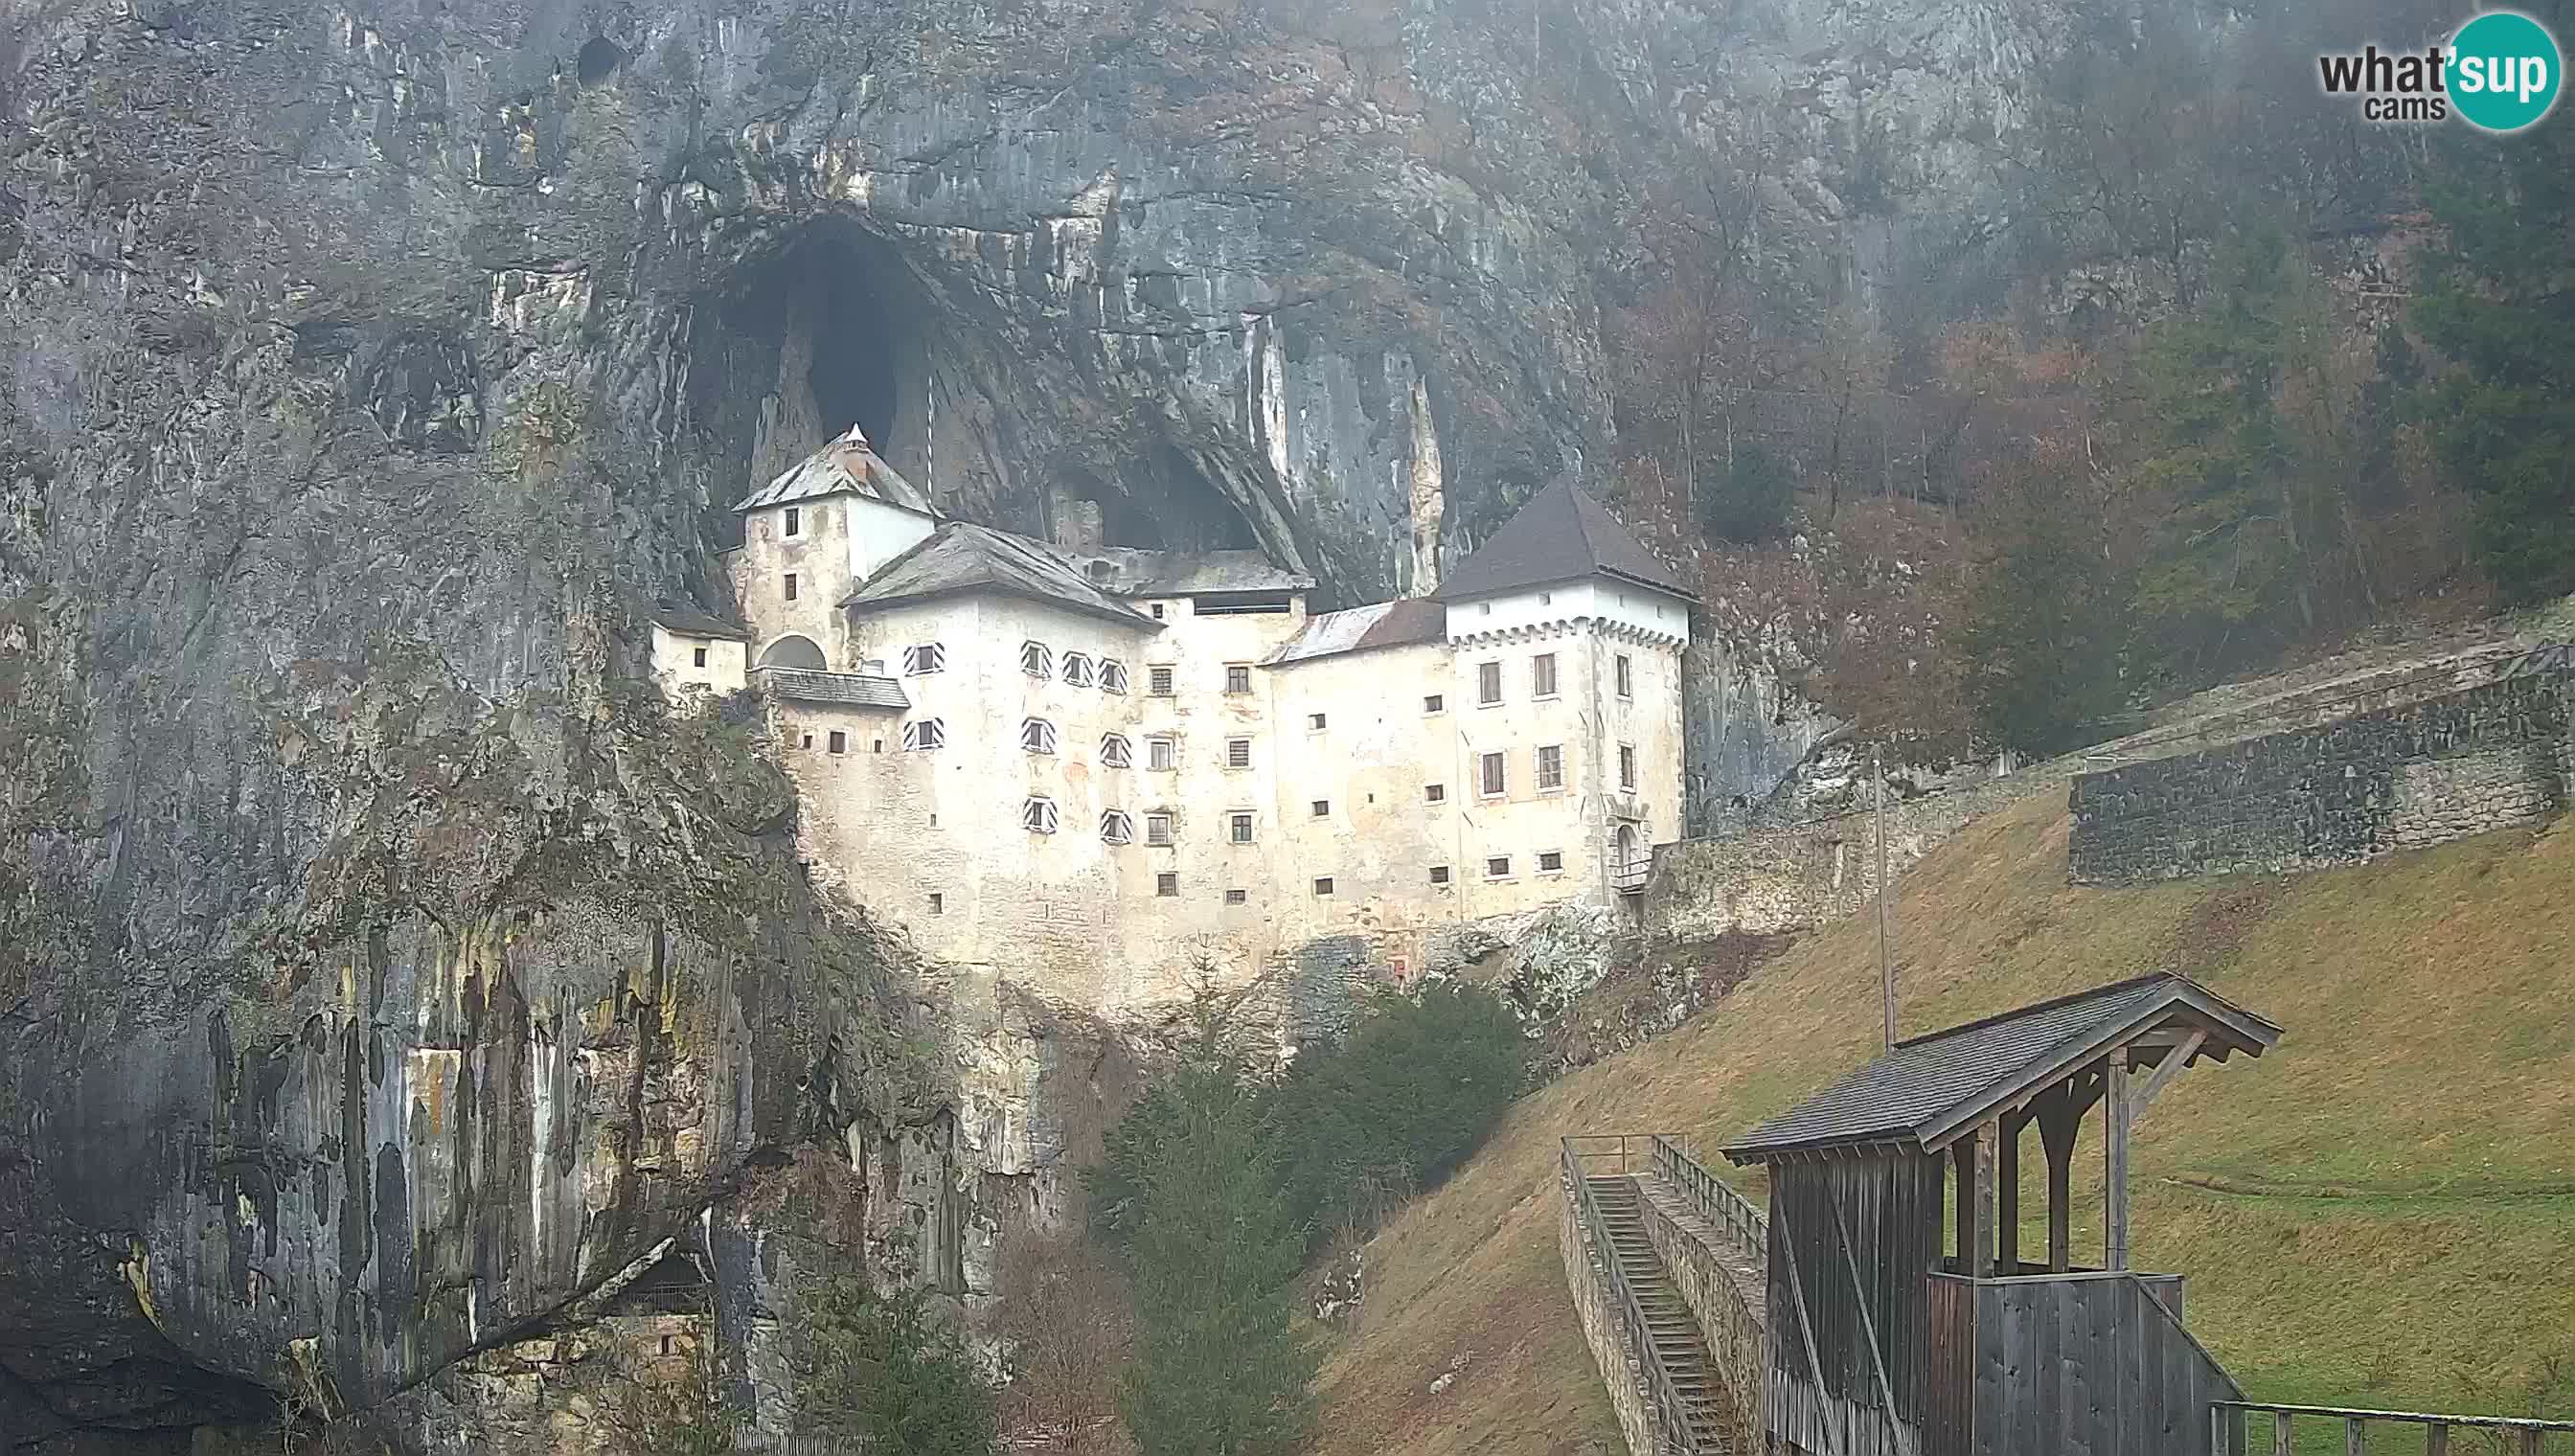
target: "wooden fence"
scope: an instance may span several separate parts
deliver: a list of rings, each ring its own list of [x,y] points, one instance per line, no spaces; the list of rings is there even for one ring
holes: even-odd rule
[[[2403,1442],[2405,1449],[2419,1449],[2427,1456],[2451,1456],[2453,1432],[2471,1432],[2486,1437],[2488,1450],[2519,1456],[2546,1456],[2551,1448],[2543,1444],[2550,1433],[2575,1433],[2575,1422],[2497,1417],[2481,1417],[2253,1402],[2238,1399],[2217,1403],[2210,1446],[2215,1456],[2243,1453],[2247,1456],[2291,1456],[2297,1423],[2341,1425],[2345,1456],[2367,1456],[2371,1426],[2419,1429],[2420,1443]],[[2575,1439],[2556,1443],[2556,1450],[2575,1451]],[[2269,1425],[2267,1446],[2257,1444],[2263,1423]],[[2461,1447],[2458,1456],[2468,1456],[2469,1448]]]

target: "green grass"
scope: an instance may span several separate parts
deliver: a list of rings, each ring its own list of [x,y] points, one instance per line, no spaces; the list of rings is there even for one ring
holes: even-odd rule
[[[1917,1032],[2160,967],[2182,968],[2287,1029],[2269,1056],[2191,1070],[2171,1085],[2138,1126],[2133,1215],[2136,1265],[2186,1275],[2188,1323],[2258,1399],[2575,1419],[2575,823],[2538,836],[2516,831],[2287,880],[2210,879],[2111,890],[2066,885],[2064,799],[2048,794],[1975,826],[1943,846],[1903,881],[1896,915],[1904,1030]],[[1615,1451],[1615,1426],[1572,1321],[1553,1242],[1552,1168],[1558,1134],[1593,1129],[1679,1131],[1710,1147],[1864,1061],[1878,1037],[1873,923],[1853,921],[1813,934],[1690,1024],[1525,1098],[1463,1174],[1395,1219],[1369,1248],[1367,1304],[1325,1369],[1326,1453]],[[2076,1257],[2100,1251],[2098,1121],[2076,1153]],[[2025,1156],[2024,1248],[2044,1247],[2035,1144]],[[1460,1350],[1472,1357],[1461,1380],[1436,1399],[1425,1388]],[[2339,1429],[2301,1426],[2300,1450],[2340,1450]],[[2374,1432],[2373,1451],[2415,1451],[2418,1437]]]

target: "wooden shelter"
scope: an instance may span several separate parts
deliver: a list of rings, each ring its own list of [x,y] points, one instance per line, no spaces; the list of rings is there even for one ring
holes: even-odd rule
[[[2180,975],[2156,973],[1910,1039],[1722,1149],[1737,1164],[1766,1164],[1770,1182],[1767,1294],[1770,1359],[1762,1420],[1779,1450],[1851,1456],[2014,1456],[2063,1451],[2143,1456],[2209,1450],[2213,1403],[2242,1393],[2181,1325],[2181,1278],[2128,1270],[2128,1150],[2136,1115],[2189,1064],[2267,1050],[2281,1030]],[[2070,1255],[2069,1182],[2077,1129],[2095,1104],[2103,1108],[2106,1177],[2103,1269],[2077,1268]],[[2025,1131],[2035,1123],[2046,1166],[2047,1248],[2033,1260],[2020,1248],[2020,1158]]]

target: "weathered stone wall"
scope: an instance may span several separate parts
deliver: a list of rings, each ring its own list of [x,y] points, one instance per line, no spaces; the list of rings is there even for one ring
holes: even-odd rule
[[[2070,869],[2076,882],[2105,883],[2212,873],[2289,870],[2346,862],[2539,820],[2568,802],[2570,708],[2575,708],[2575,674],[2561,669],[2513,677],[2439,698],[2250,740],[2223,749],[2081,775],[2073,783]]]
[[[1638,1179],[1643,1228],[1672,1283],[1696,1319],[1716,1371],[1742,1420],[1739,1430],[1749,1432],[1759,1428],[1764,1373],[1769,1363],[1764,1311],[1766,1288],[1762,1260],[1739,1247],[1714,1223],[1692,1208],[1685,1194],[1660,1178],[1648,1176]]]
[[[1631,1456],[1657,1456],[1667,1448],[1658,1441],[1645,1376],[1630,1350],[1615,1307],[1615,1297],[1608,1284],[1604,1261],[1608,1251],[1596,1249],[1579,1216],[1573,1189],[1559,1178],[1559,1247],[1570,1297],[1586,1344],[1598,1367]]]

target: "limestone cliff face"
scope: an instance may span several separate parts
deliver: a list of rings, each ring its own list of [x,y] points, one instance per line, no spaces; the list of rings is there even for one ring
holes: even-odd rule
[[[1002,1214],[945,1200],[1064,1153],[1047,1079],[1098,1085],[1058,1033],[997,989],[964,1057],[927,1057],[901,941],[810,892],[792,856],[793,796],[744,730],[669,723],[639,690],[642,602],[719,603],[735,494],[853,420],[951,512],[1018,529],[1144,545],[1265,545],[1351,601],[1413,586],[1416,439],[1436,443],[1445,541],[1475,539],[1542,481],[1596,470],[1610,443],[1595,313],[1632,260],[1613,220],[1646,178],[1683,173],[1755,113],[1805,148],[1786,184],[1866,271],[1838,106],[1886,94],[1926,169],[1985,117],[2004,6],[1912,3],[1874,74],[1803,60],[1852,26],[1846,5],[1348,0],[941,0],[937,2],[0,0],[0,1433],[47,1451],[114,1429],[156,1442],[299,1391],[418,1446],[437,1373],[532,1328],[694,1222],[755,1307],[817,1207],[954,1228],[959,1266]],[[813,1198],[763,1190],[837,1146]]]

